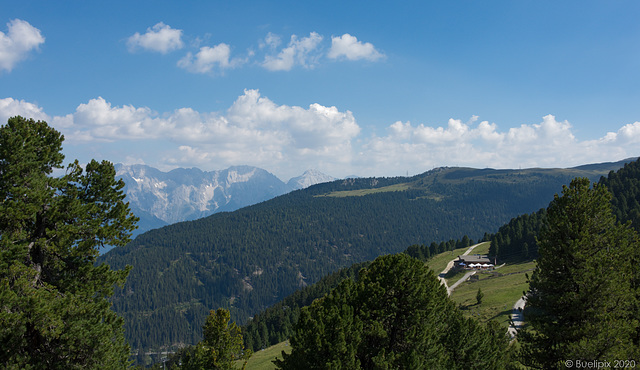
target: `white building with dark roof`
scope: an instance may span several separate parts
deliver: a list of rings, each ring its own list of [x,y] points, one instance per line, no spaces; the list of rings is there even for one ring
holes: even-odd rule
[[[467,269],[493,269],[495,265],[493,263],[487,256],[483,255],[463,255],[458,257],[458,259],[454,261],[454,266],[458,268]]]

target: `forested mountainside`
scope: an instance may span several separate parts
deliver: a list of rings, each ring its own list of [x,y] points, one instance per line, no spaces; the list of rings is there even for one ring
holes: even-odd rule
[[[595,179],[622,166],[621,162],[603,168],[502,170],[458,168],[440,168],[409,178],[378,178],[341,180],[309,187],[235,212],[215,214],[204,219],[172,225],[142,234],[125,247],[114,249],[99,259],[118,269],[128,264],[134,266],[125,286],[113,298],[114,309],[125,317],[125,333],[134,349],[194,343],[199,340],[203,321],[210,308],[225,307],[230,309],[234,319],[240,323],[303,286],[317,281],[325,275],[351,264],[374,259],[378,255],[403,251],[410,245],[457,238],[465,234],[475,239],[495,230],[515,216],[545,207],[562,185],[579,176]]]
[[[530,214],[525,214],[515,217],[506,224],[501,227],[498,232],[491,236],[491,245],[488,253],[490,257],[497,257],[500,261],[500,263],[507,262],[528,261],[533,260],[537,257],[537,243],[536,238],[544,224],[546,217],[546,208],[542,208],[538,211]]]
[[[640,232],[640,160],[627,164],[618,171],[611,171],[608,177],[600,179],[600,183],[604,185],[610,190],[613,195],[612,204],[613,208],[613,212],[618,221],[625,222],[630,221],[635,229]]]
[[[534,213],[520,215],[501,227],[498,232],[491,236],[491,248],[489,254],[497,257],[502,261],[521,261],[532,260],[537,257],[537,250],[536,237],[545,221],[546,213],[546,207]],[[636,230],[640,232],[640,159],[627,163],[617,171],[610,171],[606,177],[601,177],[598,183],[606,186],[612,194],[612,205],[613,213],[619,222],[626,222],[630,221]]]

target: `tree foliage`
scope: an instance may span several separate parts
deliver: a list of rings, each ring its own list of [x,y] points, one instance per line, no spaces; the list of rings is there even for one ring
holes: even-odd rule
[[[544,208],[534,213],[521,215],[512,219],[506,224],[500,227],[497,233],[491,235],[491,243],[488,256],[497,258],[499,262],[512,262],[529,261],[534,260],[537,256],[537,243],[536,238],[545,222],[546,214],[546,209]]]
[[[302,310],[294,335],[290,340],[292,348],[291,354],[283,354],[283,359],[275,362],[280,369],[379,369],[392,368],[415,369],[423,368],[436,369],[503,368],[508,355],[505,331],[493,325],[483,326],[474,320],[464,318],[447,296],[445,289],[441,286],[434,273],[424,267],[423,263],[405,254],[397,254],[377,258],[370,266],[362,270],[357,282],[347,279],[328,294]]]
[[[547,209],[547,224],[540,235],[537,268],[530,280],[530,290],[527,296],[526,318],[530,325],[530,329],[521,333],[523,360],[527,365],[545,368],[564,368],[563,361],[568,359],[593,360],[638,359],[640,355],[637,344],[638,323],[637,310],[637,278],[639,245],[637,235],[629,225],[616,223],[610,204],[611,195],[604,186],[596,184],[591,188],[589,179],[574,179],[570,185],[563,188],[562,196],[556,196]]]
[[[170,368],[190,370],[217,369],[234,369],[237,362],[244,360],[242,368],[246,366],[246,361],[251,355],[251,351],[244,348],[241,330],[234,322],[229,324],[230,318],[229,310],[219,309],[215,311],[211,310],[207,318],[203,327],[203,340],[194,346],[183,349],[170,359],[167,364]]]
[[[295,325],[298,320],[302,308],[311,304],[314,300],[322,297],[341,283],[345,279],[355,280],[361,268],[366,267],[371,262],[365,262],[353,265],[326,276],[319,281],[298,290],[274,305],[257,314],[243,326],[243,337],[246,347],[255,351],[266,348],[286,340],[293,335]]]
[[[537,256],[537,243],[536,238],[545,222],[546,214],[546,207],[535,213],[521,215],[514,218],[499,229],[497,233],[491,236],[491,247],[488,255],[497,257],[499,261],[514,262],[534,260]],[[619,222],[631,221],[631,225],[636,231],[640,231],[640,159],[623,164],[625,166],[616,171],[610,171],[607,177],[601,177],[598,183],[605,186],[612,193],[611,204],[613,212]]]
[[[601,178],[600,183],[606,186],[614,195],[612,199],[613,212],[619,222],[623,222],[630,221],[637,232],[640,231],[640,159],[633,162],[625,164],[625,166],[617,171],[611,171],[608,176]]]
[[[477,305],[478,305],[482,304],[482,301],[484,297],[484,293],[482,292],[480,288],[479,287],[476,296],[476,301]]]
[[[136,219],[130,212],[122,191],[123,183],[115,180],[115,172],[111,163],[91,161],[84,171],[77,161],[67,166],[65,175],[54,177],[53,172],[62,170],[63,157],[62,150],[63,136],[44,122],[15,117],[0,128],[0,341],[0,366],[7,368],[66,369],[75,368],[122,368],[128,364],[129,348],[124,339],[122,327],[123,321],[111,309],[107,297],[113,294],[113,285],[123,285],[130,268],[115,272],[106,265],[95,265],[99,246],[105,244],[121,246],[129,241],[130,232],[135,226]]]

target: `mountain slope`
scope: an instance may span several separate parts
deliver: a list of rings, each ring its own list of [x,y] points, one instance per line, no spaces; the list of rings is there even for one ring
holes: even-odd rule
[[[573,177],[586,176],[594,180],[623,165],[617,163],[597,170],[556,169],[501,170],[458,168],[440,168],[415,177],[354,179],[340,180],[310,187],[229,213],[220,213],[191,222],[182,222],[143,234],[127,246],[113,250],[100,259],[117,269],[131,263],[134,267],[123,290],[117,292],[113,300],[114,308],[124,316],[126,334],[134,348],[193,343],[199,339],[200,328],[209,308],[230,307],[235,320],[241,323],[249,317],[286,296],[295,290],[345,266],[372,259],[382,254],[400,252],[410,245],[457,238],[465,234],[476,240],[487,232],[493,232],[514,216],[540,209]]]

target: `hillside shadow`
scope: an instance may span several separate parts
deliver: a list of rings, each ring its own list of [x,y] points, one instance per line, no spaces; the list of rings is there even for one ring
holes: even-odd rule
[[[451,279],[457,276],[458,276],[461,278],[467,272],[469,272],[467,270],[463,270],[452,268],[446,274],[442,274],[438,275],[440,276],[447,279]]]
[[[476,303],[472,303],[474,304],[470,304],[464,305],[461,304],[457,307],[462,311],[466,311],[476,307],[479,307],[480,305]]]
[[[493,316],[494,317],[489,318],[489,322],[491,320],[497,319],[499,316],[504,315],[511,315],[512,311],[512,309],[508,309],[500,312]]]

